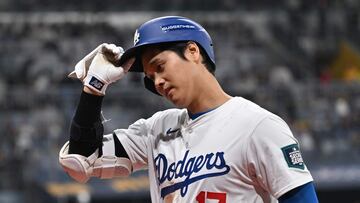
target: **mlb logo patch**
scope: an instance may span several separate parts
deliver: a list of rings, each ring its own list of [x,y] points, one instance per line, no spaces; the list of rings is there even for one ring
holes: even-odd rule
[[[92,77],[90,80],[89,84],[98,90],[101,91],[101,90],[104,85],[104,83],[97,79],[98,78]]]
[[[291,144],[293,145],[289,145],[282,148],[281,149],[283,153],[285,159],[289,167],[294,168],[296,168],[304,170],[305,167],[298,144]]]

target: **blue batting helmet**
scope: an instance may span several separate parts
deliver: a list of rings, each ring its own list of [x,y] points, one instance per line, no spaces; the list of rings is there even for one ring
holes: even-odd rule
[[[142,72],[143,68],[139,54],[142,47],[149,45],[152,45],[169,42],[186,41],[193,41],[197,43],[206,53],[211,62],[215,65],[215,60],[213,46],[212,41],[210,36],[204,28],[199,24],[187,18],[178,16],[166,16],[164,17],[156,18],[146,22],[139,27],[136,31],[134,35],[134,46],[125,51],[120,60],[119,63],[121,65],[126,62],[129,58],[135,57],[135,62],[129,70],[131,72]],[[146,88],[155,93],[158,94],[155,89],[154,85],[152,81],[148,81],[149,79],[145,78],[145,84]]]

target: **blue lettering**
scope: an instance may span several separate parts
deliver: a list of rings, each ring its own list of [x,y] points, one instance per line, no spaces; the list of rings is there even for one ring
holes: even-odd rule
[[[216,164],[215,167],[218,169],[220,169],[226,164],[224,158],[224,152],[217,152],[216,157],[216,161],[215,161],[216,163],[219,158],[220,162],[217,166]]]
[[[159,179],[159,183],[163,183],[165,181],[166,177],[165,178],[166,170],[163,170],[162,174],[161,172],[161,168],[165,169],[167,168],[167,160],[165,156],[166,155],[160,154],[155,159],[154,163],[155,162],[156,169],[157,171],[157,175]],[[161,163],[163,163],[163,166],[161,167]]]
[[[185,175],[187,175],[189,177],[193,171],[193,166],[195,159],[195,157],[191,157],[193,158],[190,158],[186,164],[185,169]]]
[[[212,157],[213,157],[214,153],[211,153],[206,155],[206,159],[208,160],[206,163],[206,167],[209,171],[213,166],[215,164],[211,164],[210,162]]]
[[[200,171],[206,162],[202,160],[204,160],[204,157],[203,156],[199,156],[195,163],[194,168],[194,172],[196,173]]]
[[[167,175],[167,180],[170,181],[173,179],[175,172],[176,174],[175,167],[175,162],[171,164],[170,164]]]
[[[230,171],[230,167],[226,163],[224,157],[224,152],[210,153],[205,155],[201,155],[188,158],[189,151],[188,149],[185,153],[183,158],[177,162],[174,162],[168,165],[168,160],[164,154],[159,154],[154,160],[156,172],[160,184],[166,180],[170,181],[174,179],[181,178],[185,176],[185,180],[163,188],[161,190],[161,196],[164,197],[169,194],[179,189],[182,196],[185,196],[188,190],[188,186],[193,183],[202,179],[218,176],[225,175]],[[195,175],[202,170],[208,171],[208,173],[204,172],[200,175],[197,176]],[[215,171],[211,169],[218,169]]]
[[[189,152],[189,150],[187,150],[184,156],[184,158],[177,163],[176,168],[175,178],[181,177],[179,178],[183,177],[184,173],[183,175],[183,168]]]

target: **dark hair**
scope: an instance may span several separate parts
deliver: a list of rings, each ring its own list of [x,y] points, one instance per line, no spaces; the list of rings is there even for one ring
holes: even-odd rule
[[[178,42],[170,42],[158,44],[155,46],[161,51],[169,50],[174,52],[178,55],[185,60],[187,60],[185,57],[184,53],[189,41],[182,41]],[[203,59],[203,61],[202,62],[207,69],[211,74],[215,75],[216,65],[213,63],[212,62],[206,53],[201,46],[197,43],[196,43],[200,49],[200,53]]]

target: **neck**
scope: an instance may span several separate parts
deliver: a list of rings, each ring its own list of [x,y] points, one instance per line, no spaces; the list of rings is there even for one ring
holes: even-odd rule
[[[197,92],[198,94],[191,104],[187,107],[188,111],[194,114],[216,108],[220,106],[226,102],[230,99],[231,99],[231,96],[230,96],[224,92],[220,85],[213,75],[209,74],[209,75],[205,81],[200,82],[201,84],[199,89]]]

